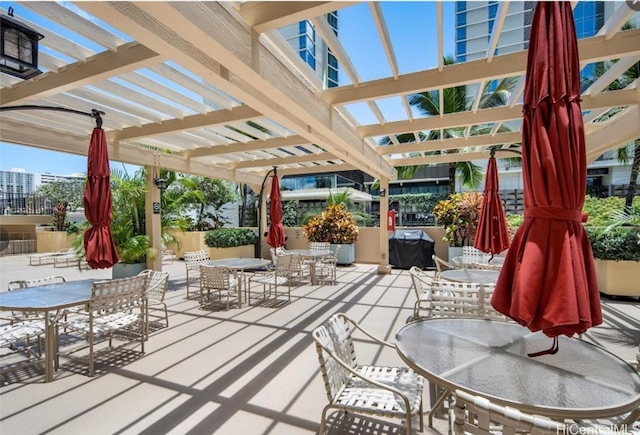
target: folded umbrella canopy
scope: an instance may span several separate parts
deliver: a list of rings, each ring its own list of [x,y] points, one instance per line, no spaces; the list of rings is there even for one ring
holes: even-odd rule
[[[523,106],[522,149],[525,214],[523,223],[514,236],[492,298],[492,305],[499,311],[534,331],[542,330],[548,337],[554,337],[554,345],[550,350],[531,354],[554,353],[557,349],[557,335],[571,336],[603,322],[594,261],[589,241],[582,224],[582,210],[586,189],[586,156],[584,130],[580,105],[580,70],[576,35],[570,2],[538,2],[531,28]]]
[[[113,241],[110,226],[112,218],[112,201],[110,181],[110,172],[107,143],[104,130],[99,126],[93,130],[88,152],[88,162],[87,179],[84,191],[84,200],[85,216],[91,225],[84,235],[84,245],[86,253],[86,260],[90,267],[96,269],[109,268],[119,261],[115,245]]]
[[[483,252],[493,255],[501,252],[508,248],[510,243],[509,236],[508,227],[502,202],[499,191],[498,171],[493,149],[487,169],[483,199],[478,226],[473,246]]]
[[[270,194],[270,201],[269,214],[271,222],[266,240],[268,244],[274,248],[283,247],[285,244],[285,233],[282,221],[283,214],[282,207],[278,176],[277,177],[277,172],[276,170],[272,179],[272,184]]]

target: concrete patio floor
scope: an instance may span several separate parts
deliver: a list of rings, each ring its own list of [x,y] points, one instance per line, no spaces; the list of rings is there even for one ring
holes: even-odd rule
[[[410,315],[415,297],[411,289],[408,271],[394,270],[391,275],[376,275],[377,265],[356,264],[338,269],[338,284],[314,286],[307,284],[292,289],[292,302],[275,309],[256,306],[220,311],[203,311],[195,300],[186,300],[184,261],[164,261],[163,268],[171,274],[167,298],[170,327],[155,326],[141,356],[139,344],[134,343],[109,351],[105,343],[100,346],[96,377],[88,378],[86,362],[63,358],[52,383],[43,383],[43,366],[37,365],[16,369],[11,367],[16,355],[0,359],[0,430],[1,434],[230,434],[317,434],[322,410],[327,400],[310,331],[334,312],[346,312],[379,337],[393,342],[395,333]],[[585,338],[605,347],[624,359],[634,360],[640,340],[640,302],[636,299],[619,300],[603,299],[604,324],[589,331]],[[76,267],[29,266],[27,254],[0,258],[0,290],[6,291],[8,282],[18,279],[31,279],[60,274],[69,279],[110,278],[110,270],[80,271]],[[403,433],[398,421],[373,418],[340,418],[334,413],[332,434],[385,433]],[[382,349],[358,335],[357,349],[361,360],[372,363],[402,365],[394,349]],[[438,420],[435,429],[425,428],[425,433],[447,433],[446,421]],[[425,390],[425,404],[428,409],[429,397]],[[193,289],[197,289],[197,281],[193,280]]]

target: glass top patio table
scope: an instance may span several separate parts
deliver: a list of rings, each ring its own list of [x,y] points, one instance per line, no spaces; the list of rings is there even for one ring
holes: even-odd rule
[[[89,302],[91,298],[91,292],[94,279],[88,279],[26,288],[0,293],[0,310],[27,311],[50,311],[84,304]]]
[[[430,381],[450,391],[458,389],[486,397],[499,404],[514,407],[523,411],[555,418],[599,418],[617,416],[637,409],[640,404],[640,375],[635,368],[608,351],[579,339],[559,337],[559,351],[555,354],[531,358],[527,354],[548,348],[552,340],[541,333],[533,333],[519,324],[478,319],[434,319],[408,323],[396,333],[397,352],[405,362]]]
[[[456,256],[451,259],[453,264],[457,267],[463,267],[465,268],[470,267],[477,263],[482,264],[492,265],[498,267],[504,266],[505,257],[494,256],[489,262],[490,257],[489,255],[483,256],[462,256]]]
[[[315,259],[324,257],[328,255],[331,255],[331,251],[315,249],[297,249],[293,250],[289,250],[286,252],[301,256],[302,258],[309,259]],[[317,285],[318,283],[316,273],[315,261],[309,262],[311,279],[311,285]]]
[[[501,271],[474,269],[453,269],[441,272],[440,276],[445,280],[468,283],[489,284],[495,284]]]
[[[270,260],[259,258],[253,258],[248,257],[244,258],[228,258],[216,260],[210,260],[204,263],[209,266],[222,266],[232,270],[237,280],[237,271],[243,271],[251,269],[260,269],[272,264]],[[239,279],[237,288],[238,298],[238,308],[242,308],[242,297],[243,283],[244,285],[245,289],[247,284],[242,282],[244,281],[244,274],[243,279]],[[247,291],[245,292],[247,299],[249,296]]]
[[[91,298],[94,279],[88,279],[26,288],[0,293],[0,310],[23,311],[33,311],[44,312],[45,332],[45,383],[53,380],[53,367],[54,351],[57,347],[55,330],[55,323],[49,315],[48,311],[58,311],[66,308],[88,304]]]
[[[271,264],[270,260],[259,258],[245,258],[228,258],[216,260],[211,260],[204,263],[211,266],[223,266],[234,270],[238,270],[257,269],[265,267]]]

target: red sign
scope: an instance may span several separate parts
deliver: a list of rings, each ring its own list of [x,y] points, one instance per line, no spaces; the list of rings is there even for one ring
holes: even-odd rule
[[[396,227],[395,210],[389,210],[387,216],[387,230],[390,231],[395,231]]]

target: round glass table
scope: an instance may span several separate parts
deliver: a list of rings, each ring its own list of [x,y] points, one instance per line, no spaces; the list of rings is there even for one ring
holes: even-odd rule
[[[242,308],[242,290],[245,289],[245,298],[247,298],[247,303],[249,298],[248,287],[244,271],[255,269],[261,269],[273,264],[270,260],[259,258],[250,258],[229,258],[214,260],[210,260],[204,263],[209,266],[223,266],[233,271],[235,277],[238,281],[237,294],[238,292],[238,308]],[[242,276],[238,277],[238,272],[239,270]]]
[[[440,276],[445,280],[468,283],[487,284],[495,284],[501,271],[473,269],[453,269],[441,272]]]
[[[640,404],[640,375],[634,367],[602,348],[578,339],[559,337],[559,351],[553,355],[544,355],[533,358],[526,354],[548,348],[551,339],[540,333],[534,333],[515,323],[475,319],[434,319],[408,323],[396,333],[397,350],[402,359],[411,367],[430,381],[450,391],[460,389],[470,393],[483,396],[499,404],[514,407],[523,411],[553,418],[600,418],[617,416],[637,409]]]

